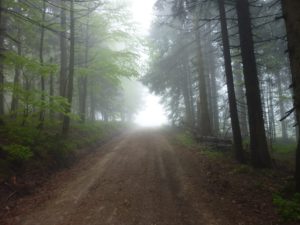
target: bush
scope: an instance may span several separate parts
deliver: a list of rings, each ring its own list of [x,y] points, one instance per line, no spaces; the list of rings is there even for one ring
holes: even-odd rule
[[[24,162],[28,160],[32,157],[33,157],[33,153],[30,148],[25,146],[16,144],[11,144],[13,145],[4,146],[3,149],[7,154],[7,159],[11,164],[19,166],[22,166]]]
[[[273,200],[274,205],[278,208],[278,211],[284,221],[300,221],[300,193],[296,193],[291,199],[286,199],[282,197],[282,196],[278,194],[274,195]]]

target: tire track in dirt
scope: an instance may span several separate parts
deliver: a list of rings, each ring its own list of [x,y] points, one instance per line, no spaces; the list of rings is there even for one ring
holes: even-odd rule
[[[196,174],[192,174],[188,160],[193,160],[190,155],[181,156],[184,152],[174,149],[163,132],[149,129],[130,132],[108,143],[93,155],[84,160],[77,166],[64,174],[68,178],[64,181],[52,179],[51,184],[59,183],[54,189],[50,199],[34,208],[30,211],[15,217],[10,224],[25,225],[184,225],[224,225],[231,224],[224,215],[219,215],[206,198],[202,198],[203,193],[196,184],[202,181]],[[185,162],[181,163],[184,158]]]

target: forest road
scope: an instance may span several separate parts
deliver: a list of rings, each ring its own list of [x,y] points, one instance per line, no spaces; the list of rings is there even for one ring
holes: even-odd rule
[[[193,225],[207,225],[218,224],[223,225],[236,224],[229,221],[218,210],[218,205],[210,200],[209,196],[201,187],[201,179],[199,166],[195,167],[197,163],[189,150],[176,145],[166,132],[153,129],[136,130],[117,137],[80,161],[76,166],[50,179],[46,187],[52,194],[43,202],[29,206],[30,209],[14,217],[10,224],[27,225]],[[38,195],[46,195],[42,190]]]

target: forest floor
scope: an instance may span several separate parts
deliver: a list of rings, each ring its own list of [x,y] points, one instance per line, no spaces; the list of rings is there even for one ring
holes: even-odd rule
[[[246,225],[251,224],[260,225],[283,224],[277,214],[271,198],[278,187],[273,181],[276,174],[267,175],[268,172],[260,172],[261,176],[255,171],[246,169],[226,158],[212,156],[198,149],[182,145],[176,138],[176,134],[169,131],[149,129],[131,131],[114,138],[109,142],[90,154],[86,156],[73,166],[55,174],[32,194],[20,198],[13,207],[6,206],[7,213],[0,220],[1,225],[163,225]]]

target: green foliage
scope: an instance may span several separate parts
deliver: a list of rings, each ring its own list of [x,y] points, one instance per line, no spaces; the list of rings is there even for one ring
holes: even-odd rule
[[[38,130],[36,127],[36,121],[34,120],[25,126],[20,126],[20,121],[16,120],[12,121],[8,119],[5,119],[5,126],[0,127],[0,135],[5,141],[4,147],[0,148],[0,180],[8,178],[12,175],[22,172],[24,168],[34,164],[36,168],[45,169],[50,168],[57,169],[69,165],[73,160],[80,148],[81,149],[99,143],[115,134],[123,125],[117,122],[88,122],[85,124],[77,123],[73,123],[69,136],[67,138],[60,135],[60,123],[55,122],[45,121],[46,128],[43,130]],[[87,151],[85,149],[79,151]]]
[[[299,193],[295,193],[291,199],[286,199],[281,196],[282,195],[276,194],[273,197],[273,202],[274,204],[277,208],[279,213],[282,217],[284,221],[300,221],[300,195]]]
[[[195,147],[197,144],[193,137],[192,136],[188,131],[184,132],[183,132],[176,135],[176,139],[180,142],[179,143],[187,147]]]
[[[23,56],[21,56],[12,51],[7,51],[4,56],[5,56],[5,62],[4,60],[5,65],[12,69],[16,66],[18,66],[23,69],[27,72],[33,73],[37,75],[47,76],[47,75],[56,73],[58,70],[58,65],[52,64],[45,64],[41,65],[39,61],[36,59]]]
[[[33,157],[33,153],[29,147],[17,144],[10,144],[12,145],[4,146],[3,148],[4,152],[6,152],[8,156],[7,157],[8,161],[12,163],[22,164],[23,163]]]
[[[217,158],[224,157],[224,156],[223,152],[219,151],[216,150],[211,148],[212,147],[201,147],[202,152],[201,150],[201,152],[208,157],[213,158]]]
[[[272,146],[273,151],[276,153],[285,154],[294,153],[296,149],[297,144],[294,142],[291,142],[287,143],[274,143]]]
[[[6,127],[5,133],[6,131],[8,138],[8,139],[10,143],[14,143],[22,145],[29,146],[34,145],[35,140],[37,139],[39,135],[39,131],[34,127],[30,126],[29,127],[23,126],[18,125],[20,124],[14,123],[9,123]]]
[[[33,89],[26,90],[21,86],[14,85],[7,82],[4,86],[4,90],[8,93],[13,93],[18,96],[19,102],[19,108],[17,112],[12,112],[15,113],[20,113],[24,112],[24,110],[28,111],[28,115],[35,116],[34,112],[34,108],[36,108],[46,110],[50,110],[54,112],[63,114],[67,115],[73,119],[75,120],[79,120],[78,116],[71,113],[67,114],[65,114],[66,109],[69,105],[68,101],[66,98],[59,96],[52,96],[47,93],[48,92],[43,92],[39,90]],[[41,100],[41,95],[43,95],[45,99],[46,100]],[[37,114],[40,111],[36,111]]]

